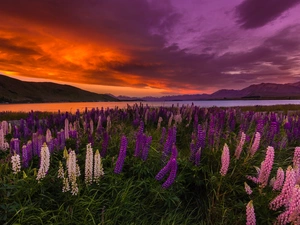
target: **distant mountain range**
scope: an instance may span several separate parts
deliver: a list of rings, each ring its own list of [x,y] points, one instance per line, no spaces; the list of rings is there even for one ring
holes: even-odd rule
[[[211,94],[178,95],[157,97],[148,96],[146,97],[141,97],[115,96],[111,94],[99,94],[87,91],[68,85],[64,85],[48,82],[26,82],[2,75],[0,75],[0,103],[12,103],[55,102],[76,102],[99,101],[186,101],[209,100],[226,100],[249,99],[300,99],[300,82],[283,84],[269,83],[263,83],[255,85],[250,85],[249,87],[239,90],[222,89]]]
[[[27,82],[16,79],[2,75],[0,75],[0,103],[25,103],[48,102],[80,102],[103,101],[119,101],[118,99],[110,95],[106,94],[98,94],[90,92],[68,85],[62,85],[54,83],[48,82]]]
[[[137,100],[138,101],[185,101],[208,100],[222,100],[255,99],[300,99],[300,82],[295,83],[280,84],[272,83],[263,83],[255,85],[251,85],[248,87],[240,90],[226,89],[222,89],[211,94],[205,94],[183,95],[168,96],[156,97],[145,97],[139,98],[123,96],[117,96],[117,98],[121,100],[133,101]]]

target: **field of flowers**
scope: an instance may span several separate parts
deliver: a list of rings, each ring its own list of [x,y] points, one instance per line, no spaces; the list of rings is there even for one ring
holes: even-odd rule
[[[300,146],[300,111],[246,111],[239,108],[203,108],[194,106],[152,107],[140,104],[121,109],[117,108],[109,109],[98,108],[74,113],[66,112],[50,113],[32,112],[23,115],[21,119],[5,120],[0,121],[0,224],[187,224],[300,224]]]

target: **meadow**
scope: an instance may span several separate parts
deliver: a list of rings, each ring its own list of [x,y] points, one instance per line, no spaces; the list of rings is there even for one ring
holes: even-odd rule
[[[151,107],[141,104],[136,104],[125,108],[96,108],[82,111],[49,113],[45,112],[14,113],[8,112],[0,112],[0,224],[148,224],[300,224],[300,134],[300,115],[299,106],[213,108],[203,108],[196,106]]]

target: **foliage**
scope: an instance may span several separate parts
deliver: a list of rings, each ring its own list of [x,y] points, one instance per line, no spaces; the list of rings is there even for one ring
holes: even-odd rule
[[[52,132],[51,142],[47,143],[51,152],[50,167],[46,177],[37,182],[37,174],[40,164],[40,155],[31,151],[32,156],[27,167],[22,166],[22,172],[13,175],[11,157],[16,148],[11,144],[9,150],[0,150],[0,224],[154,224],[233,224],[246,224],[246,205],[252,200],[255,211],[257,224],[273,224],[277,217],[284,209],[277,211],[269,209],[269,203],[281,192],[273,190],[271,184],[264,187],[248,179],[249,176],[257,177],[256,167],[260,168],[261,164],[265,159],[268,145],[275,148],[275,157],[270,178],[276,176],[277,169],[281,167],[285,170],[289,165],[293,165],[294,148],[299,145],[300,130],[298,131],[300,121],[299,112],[252,111],[238,108],[201,108],[193,106],[152,108],[141,105],[127,106],[127,109],[93,109],[74,113],[49,113],[31,112],[27,114],[2,113],[0,118],[10,121],[12,129],[6,136],[8,142],[12,143],[16,137],[20,140],[20,157],[24,160],[22,147],[32,140],[33,146],[38,145],[38,134],[44,142],[47,129]],[[57,176],[60,161],[66,170],[67,162],[63,152],[75,150],[81,175],[77,179],[79,190],[78,195],[73,195],[69,192],[62,192],[63,184],[62,179]],[[102,160],[104,171],[99,183],[86,184],[84,178],[87,143],[92,143],[94,154],[97,148],[103,153]],[[161,186],[168,176],[159,181],[154,178],[171,158],[175,158],[178,166],[175,181],[168,189]],[[114,172],[121,145],[121,138],[123,134],[127,139],[126,157],[120,174]],[[224,144],[228,145],[230,156],[229,168],[225,175],[220,175],[222,151]],[[152,140],[146,159],[134,155],[138,143],[143,152],[148,149],[142,138],[150,136]],[[246,133],[246,140],[239,159],[234,158],[235,150],[239,143],[241,132]],[[256,131],[262,134],[258,151],[251,157],[250,151]],[[253,191],[249,196],[245,190],[245,181]],[[161,127],[157,129],[158,117],[162,117]],[[70,137],[64,140],[65,130],[69,131]],[[196,164],[196,157],[199,157],[200,163]],[[167,130],[165,136],[162,135],[163,129]],[[172,148],[172,144],[176,146],[177,151]]]

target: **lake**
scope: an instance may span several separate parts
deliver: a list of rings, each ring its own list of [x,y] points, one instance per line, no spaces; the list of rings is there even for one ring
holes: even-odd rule
[[[74,103],[68,102],[66,103],[39,103],[17,104],[0,104],[0,112],[7,111],[17,112],[20,111],[24,112],[35,111],[43,111],[56,112],[59,110],[62,112],[68,111],[69,112],[75,112],[78,108],[81,112],[86,108],[90,109],[95,108],[116,108],[114,107],[124,108],[128,106],[126,105],[140,104],[140,102],[76,102]],[[204,107],[211,107],[215,106],[220,107],[246,106],[265,105],[275,105],[296,104],[300,104],[300,100],[211,100],[207,101],[171,101],[149,102],[141,102],[145,105],[154,106],[152,107],[163,106],[168,107],[174,105],[174,106],[191,105],[192,103],[197,106]]]

